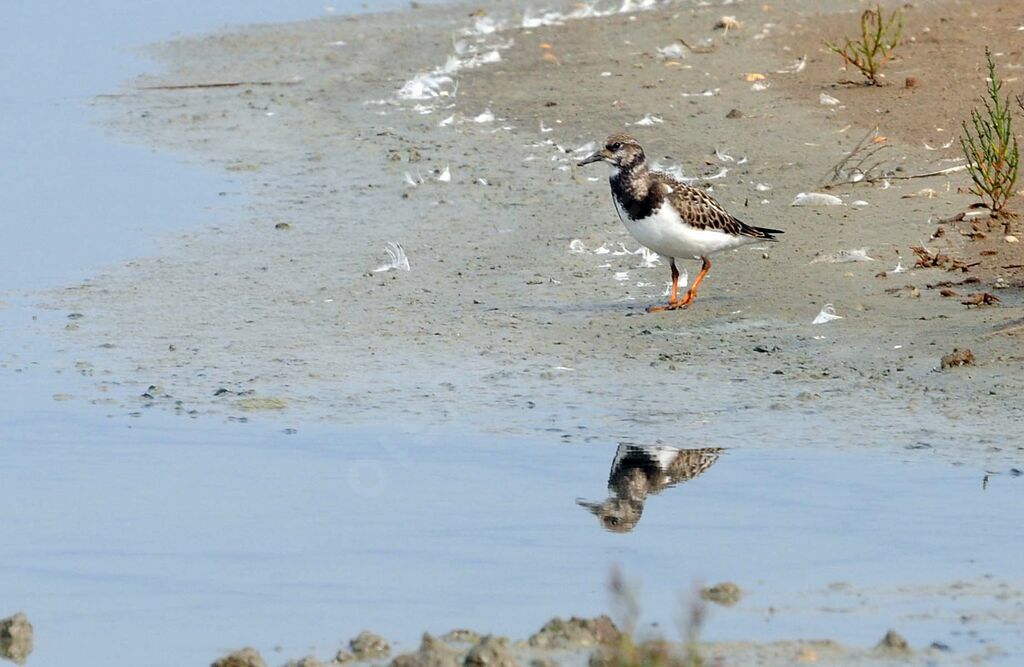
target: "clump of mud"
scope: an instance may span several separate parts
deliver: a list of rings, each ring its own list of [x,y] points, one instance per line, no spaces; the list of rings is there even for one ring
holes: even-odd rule
[[[879,642],[875,649],[886,652],[897,653],[909,653],[911,650],[909,644],[905,638],[894,630],[890,629],[886,634]]]
[[[457,667],[460,663],[461,652],[428,633],[424,633],[418,651],[414,653],[399,655],[391,663],[391,667]]]
[[[382,637],[369,631],[364,630],[349,642],[349,647],[357,659],[362,660],[384,657],[388,655],[390,651],[390,647],[387,641]]]
[[[0,620],[0,657],[8,659],[20,665],[24,663],[26,659],[33,649],[33,628],[26,615],[19,612],[10,617]]]
[[[520,667],[520,663],[515,658],[509,646],[507,638],[486,635],[469,651],[465,658],[464,663],[465,667]]]
[[[621,633],[612,620],[605,614],[592,619],[588,619],[573,617],[566,621],[556,617],[547,622],[540,630],[528,639],[528,643],[531,647],[545,649],[603,645],[617,643],[621,638]]]
[[[704,588],[700,592],[700,597],[705,600],[724,606],[731,607],[738,603],[742,597],[742,591],[738,585],[732,582],[723,582],[713,586]]]
[[[261,655],[255,648],[248,647],[235,651],[212,663],[211,667],[266,667],[266,664]]]
[[[290,660],[285,667],[325,667],[325,665],[318,659],[314,656],[307,656],[297,660]]]
[[[968,348],[960,349],[955,348],[952,353],[945,355],[941,358],[941,369],[946,369],[963,366],[971,366],[975,365],[975,357],[972,351]]]
[[[453,629],[441,637],[441,639],[447,642],[475,644],[480,641],[481,635],[473,630],[467,629]]]

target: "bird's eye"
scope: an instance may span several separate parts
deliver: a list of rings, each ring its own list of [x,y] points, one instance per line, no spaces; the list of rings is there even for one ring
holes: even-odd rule
[[[614,143],[613,143],[608,146],[609,150],[613,151],[617,151],[621,149],[622,145],[620,142],[616,142]]]

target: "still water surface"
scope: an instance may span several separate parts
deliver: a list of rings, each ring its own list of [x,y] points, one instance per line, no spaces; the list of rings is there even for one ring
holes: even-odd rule
[[[0,573],[4,604],[28,612],[39,637],[30,665],[102,664],[203,665],[224,649],[251,644],[270,654],[281,645],[281,660],[314,651],[325,658],[366,626],[413,647],[420,632],[464,627],[525,637],[553,614],[596,614],[609,609],[605,586],[610,565],[618,562],[638,584],[646,619],[670,627],[695,585],[733,579],[748,592],[737,608],[713,610],[704,635],[710,639],[772,639],[827,636],[869,646],[894,625],[918,647],[938,640],[964,652],[991,640],[1010,649],[1020,640],[1018,630],[985,624],[978,637],[965,636],[948,599],[935,601],[937,617],[909,620],[898,596],[877,603],[872,613],[820,613],[815,592],[837,581],[868,588],[977,579],[987,574],[1021,581],[1019,516],[1024,515],[1024,497],[1016,480],[1000,475],[983,490],[977,471],[854,455],[726,450],[702,475],[647,496],[641,519],[630,532],[607,532],[577,498],[603,499],[617,443],[576,444],[456,433],[305,427],[287,435],[267,424],[209,424],[163,415],[109,419],[93,408],[62,407],[5,442],[0,505],[5,511]]]

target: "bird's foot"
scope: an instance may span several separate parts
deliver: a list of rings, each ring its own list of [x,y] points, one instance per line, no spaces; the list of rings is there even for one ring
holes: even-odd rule
[[[670,303],[659,306],[651,306],[647,307],[646,312],[650,313],[654,313],[674,310],[686,308],[689,305],[681,302]]]
[[[670,301],[668,304],[659,306],[649,306],[645,311],[649,313],[654,313],[688,308],[696,298],[693,294],[688,292],[686,296],[682,299],[677,301]]]

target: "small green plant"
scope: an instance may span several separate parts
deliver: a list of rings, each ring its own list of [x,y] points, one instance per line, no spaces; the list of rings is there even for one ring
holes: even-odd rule
[[[986,56],[989,75],[983,109],[973,108],[970,117],[971,125],[962,120],[963,133],[959,140],[973,184],[971,191],[984,199],[995,217],[1000,213],[1013,193],[1013,189],[1018,177],[1019,154],[1017,141],[1012,131],[1012,115],[1009,108],[1009,97],[1001,97],[1002,82],[997,75],[991,52],[986,46]],[[1024,105],[1018,98],[1018,104]]]
[[[880,6],[876,5],[876,9],[867,9],[861,15],[861,38],[855,41],[847,37],[842,46],[829,41],[824,42],[826,48],[842,57],[846,66],[853,65],[866,77],[868,85],[880,85],[878,78],[880,69],[892,58],[902,35],[904,16],[902,8],[895,10],[886,18]]]

